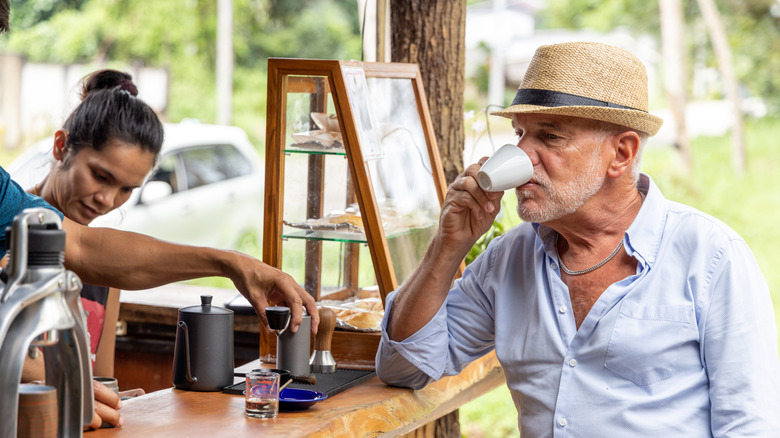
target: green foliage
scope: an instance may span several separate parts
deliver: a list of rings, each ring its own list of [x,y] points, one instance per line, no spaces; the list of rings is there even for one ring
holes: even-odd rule
[[[593,29],[604,32],[623,27],[629,28],[637,34],[657,34],[660,27],[658,16],[658,2],[652,1],[622,0],[549,0],[546,10],[541,11],[539,18],[540,27],[547,28]]]
[[[255,37],[255,45],[259,55],[265,57],[275,56],[285,57],[329,59],[360,59],[361,45],[360,39],[355,37],[359,30],[356,23],[351,23],[352,17],[348,14],[336,3],[320,1],[321,2],[309,2],[310,6],[296,10],[293,17],[271,21],[260,38]]]
[[[216,57],[216,1],[180,0],[149,1],[141,0],[29,0],[12,4],[12,32],[0,40],[0,49],[24,54],[31,62],[81,63],[121,67],[138,64],[167,68],[170,74],[169,105],[166,112],[166,120],[174,122],[189,118],[213,123],[216,117],[215,71]],[[246,130],[256,145],[262,145],[264,136],[267,57],[304,57],[330,59],[360,59],[362,51],[356,4],[350,0],[234,0],[234,123]]]
[[[19,26],[25,28],[39,22],[46,21],[50,19],[59,12],[69,9],[79,9],[85,0],[12,0],[11,5],[14,26]]]
[[[770,0],[758,0],[747,2],[740,0],[717,0],[717,5],[727,33],[732,52],[734,67],[744,95],[763,98],[775,115],[780,109],[780,76],[774,73],[780,68],[780,4]],[[540,12],[537,24],[542,28],[594,29],[605,32],[621,28],[629,29],[634,35],[649,35],[656,39],[660,51],[661,31],[658,2],[634,0],[549,0],[546,9]],[[693,63],[698,68],[718,68],[709,37],[696,0],[683,1],[686,44],[690,59],[689,71],[693,71]],[[718,95],[699,97],[721,98],[725,92],[718,90]]]
[[[488,231],[478,239],[467,255],[465,260],[466,264],[470,264],[478,255],[485,251],[490,242],[495,238],[503,234],[506,230],[505,226],[500,221],[495,221]]]
[[[463,406],[460,410],[461,435],[465,438],[477,437],[486,438],[508,438],[520,437],[517,419],[517,411],[513,403],[508,387],[503,384],[479,398]]]

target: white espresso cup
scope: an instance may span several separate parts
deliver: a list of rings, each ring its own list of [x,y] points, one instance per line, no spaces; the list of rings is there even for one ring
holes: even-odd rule
[[[531,178],[533,174],[533,166],[529,158],[525,152],[516,145],[506,144],[497,150],[482,166],[478,172],[476,178],[478,183],[483,190],[497,192],[515,188],[528,182]]]

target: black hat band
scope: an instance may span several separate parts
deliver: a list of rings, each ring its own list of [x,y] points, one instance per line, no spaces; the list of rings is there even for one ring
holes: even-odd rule
[[[622,105],[558,91],[535,89],[519,89],[511,105],[530,105],[551,107],[574,106],[589,106],[625,109],[647,112],[642,110]]]

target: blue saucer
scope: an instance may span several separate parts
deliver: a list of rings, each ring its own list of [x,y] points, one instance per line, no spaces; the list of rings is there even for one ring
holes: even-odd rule
[[[318,402],[328,398],[327,394],[317,391],[293,388],[286,388],[281,391],[279,400],[280,404],[279,407],[283,410],[303,410],[307,409]]]

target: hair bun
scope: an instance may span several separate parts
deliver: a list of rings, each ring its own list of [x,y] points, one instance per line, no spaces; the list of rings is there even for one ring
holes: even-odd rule
[[[118,87],[128,92],[133,96],[137,96],[138,92],[137,88],[134,83],[130,80],[126,79],[121,80],[116,83]]]

